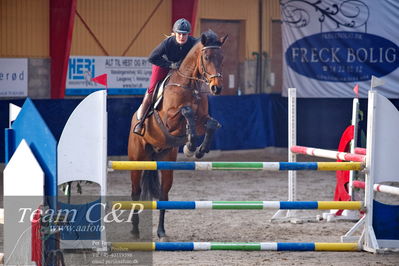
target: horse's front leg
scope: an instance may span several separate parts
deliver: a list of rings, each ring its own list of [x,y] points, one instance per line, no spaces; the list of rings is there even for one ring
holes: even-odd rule
[[[204,154],[209,152],[212,139],[214,134],[216,130],[217,129],[221,127],[220,123],[218,121],[211,117],[209,117],[209,118],[205,124],[205,136],[203,141],[195,153],[195,157],[198,159],[203,158]]]
[[[185,106],[181,108],[181,114],[185,117],[186,121],[186,127],[187,141],[183,149],[184,153],[187,157],[192,157],[197,147],[195,141],[196,143],[196,133],[195,116],[194,112],[190,106]]]

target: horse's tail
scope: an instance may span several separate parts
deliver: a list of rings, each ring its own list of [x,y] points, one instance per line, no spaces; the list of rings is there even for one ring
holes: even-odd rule
[[[161,190],[160,185],[158,171],[149,170],[145,170],[142,175],[141,182],[142,191],[141,194],[141,200],[151,200],[154,198],[159,199]]]

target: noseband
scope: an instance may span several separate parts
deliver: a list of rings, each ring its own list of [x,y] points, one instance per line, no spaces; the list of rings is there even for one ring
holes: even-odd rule
[[[203,61],[203,54],[201,54],[201,66],[203,74],[201,75],[205,78],[205,82],[208,86],[209,84],[211,79],[214,78],[222,78],[222,76],[220,73],[212,74],[211,74],[206,70],[205,65]],[[219,49],[222,47],[220,46],[206,46],[202,48],[201,51],[204,51],[208,49]]]

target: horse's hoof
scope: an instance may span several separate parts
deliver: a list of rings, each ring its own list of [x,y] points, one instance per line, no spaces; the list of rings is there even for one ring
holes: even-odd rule
[[[198,149],[195,153],[195,158],[200,159],[203,157],[204,157],[205,154],[206,153],[200,150],[202,149]]]
[[[158,230],[157,233],[157,235],[161,242],[166,242],[167,238],[167,236],[164,230]]]
[[[159,242],[169,242],[169,237],[165,235],[166,236],[160,237],[159,238]]]
[[[190,151],[187,146],[188,145],[184,145],[183,150],[184,153],[186,157],[192,157],[194,154],[194,152]]]
[[[201,159],[204,155],[205,153],[198,151],[195,153],[195,157],[198,159]]]
[[[135,232],[132,230],[129,232],[132,234],[132,238],[137,240],[140,239],[140,233],[139,232]]]

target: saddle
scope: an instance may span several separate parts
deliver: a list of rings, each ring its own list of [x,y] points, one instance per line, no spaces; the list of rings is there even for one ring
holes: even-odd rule
[[[162,102],[164,89],[170,78],[172,73],[170,71],[167,76],[160,82],[156,85],[154,92],[152,96],[152,106],[151,110],[148,115],[149,116],[155,111],[161,102]]]
[[[134,127],[134,133],[138,134],[138,135],[142,136],[144,135],[143,130],[144,121],[153,114],[156,113],[155,111],[158,106],[162,100],[164,88],[172,73],[168,73],[168,74],[162,81],[157,83],[154,89],[154,92],[151,94],[146,93],[146,97],[147,96],[151,95],[149,106],[146,107],[146,109],[143,114],[141,120],[138,120],[137,115],[136,116],[137,122]]]
[[[158,106],[159,106],[163,99],[163,96],[164,90],[173,72],[169,72],[167,76],[160,82],[156,85],[152,98],[152,102],[150,111],[146,117],[147,118],[153,115],[160,128],[164,134],[166,138],[166,142],[167,142],[169,146],[179,146],[185,143],[186,141],[186,136],[172,136],[163,122],[157,110]]]

